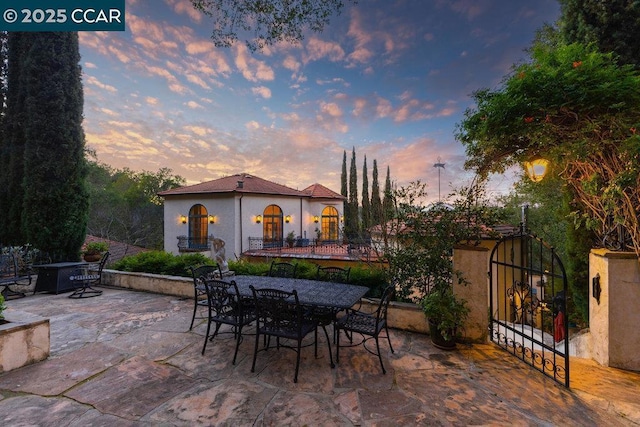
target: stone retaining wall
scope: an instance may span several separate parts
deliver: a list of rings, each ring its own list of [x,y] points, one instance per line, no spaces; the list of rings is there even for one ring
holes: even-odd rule
[[[0,373],[12,370],[47,359],[50,353],[50,320],[12,309],[8,309],[5,313],[5,318],[7,322],[0,324]]]

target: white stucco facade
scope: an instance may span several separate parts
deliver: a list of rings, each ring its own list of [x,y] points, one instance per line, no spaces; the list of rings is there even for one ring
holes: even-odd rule
[[[343,198],[339,195],[331,197],[317,197],[312,194],[290,189],[291,195],[254,193],[238,186],[241,191],[233,190],[208,193],[202,192],[194,193],[178,190],[161,193],[164,198],[164,250],[176,254],[182,253],[178,245],[180,236],[190,237],[193,232],[190,222],[190,213],[195,205],[203,205],[205,213],[200,209],[200,215],[213,216],[214,223],[206,222],[206,231],[199,232],[224,240],[227,259],[234,259],[250,248],[250,238],[262,239],[271,229],[265,225],[265,209],[271,205],[276,205],[281,215],[281,222],[276,228],[274,237],[283,240],[291,230],[297,237],[306,238],[311,240],[317,238],[316,229],[321,229],[327,239],[329,235],[329,217],[323,218],[323,213],[331,211],[334,215],[331,225],[333,239],[341,235],[343,212]],[[260,214],[262,218],[260,223],[255,222]],[[321,187],[325,194],[331,190]],[[325,209],[332,206],[335,210],[330,209]],[[199,223],[203,226],[204,220]],[[197,251],[195,248],[188,251]]]

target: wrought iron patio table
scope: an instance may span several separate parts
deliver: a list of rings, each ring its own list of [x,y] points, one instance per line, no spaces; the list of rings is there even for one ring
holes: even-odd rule
[[[251,284],[256,288],[269,288],[283,290],[289,292],[296,290],[301,305],[316,307],[324,307],[339,310],[347,309],[358,303],[363,296],[369,291],[369,288],[362,286],[340,283],[329,282],[305,279],[270,277],[264,276],[236,276],[232,278],[236,283],[242,297],[252,297],[252,293],[249,287]]]
[[[310,314],[315,308],[328,309],[336,311],[349,309],[359,302],[362,297],[368,292],[369,288],[362,286],[340,283],[303,279],[262,276],[236,276],[232,278],[236,283],[241,297],[246,298],[254,297],[250,285],[257,289],[264,288],[275,289],[290,292],[296,290],[299,304],[310,308]],[[326,336],[330,359],[330,366],[334,368],[333,358],[331,352],[331,345],[328,333],[323,325],[322,327]],[[316,338],[316,356],[317,354],[317,336]],[[295,381],[297,381],[297,368]]]

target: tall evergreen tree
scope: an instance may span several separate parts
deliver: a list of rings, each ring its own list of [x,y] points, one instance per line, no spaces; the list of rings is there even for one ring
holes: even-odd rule
[[[349,218],[346,224],[348,227],[348,237],[353,237],[357,235],[360,229],[359,224],[358,199],[357,176],[355,146],[352,151],[352,155],[350,167],[349,184]]]
[[[362,177],[362,227],[363,231],[368,230],[371,225],[371,208],[369,196],[368,181],[368,176],[366,155],[365,154],[364,159]]]
[[[343,160],[341,176],[341,195],[345,197],[343,204],[343,227],[347,226],[344,222],[348,216],[348,191],[347,168],[347,160],[346,149],[343,152]]]
[[[72,260],[77,258],[85,238],[88,213],[88,192],[85,185],[87,166],[84,154],[85,141],[82,126],[83,101],[78,34],[70,32],[33,32],[24,36],[28,41],[28,47],[21,65],[21,72],[26,81],[23,88],[25,112],[24,133],[25,140],[24,153],[25,178],[23,182],[24,198],[22,221],[22,230],[28,241],[39,249],[50,252],[56,260]]]
[[[8,34],[6,58],[7,60],[6,113],[3,120],[2,153],[0,164],[0,205],[2,209],[2,215],[0,215],[0,240],[3,244],[18,245],[25,243],[21,225],[24,198],[23,185],[25,167],[24,160],[25,142],[24,125],[26,121],[25,105],[26,93],[26,76],[22,71],[23,66],[30,44],[28,33],[17,32]]]
[[[9,169],[9,145],[6,139],[5,130],[6,103],[7,97],[8,57],[8,33],[4,32],[0,32],[0,125],[0,212],[6,212],[8,208],[7,189],[7,173]],[[0,214],[0,245],[6,241],[6,236],[7,224],[6,222],[7,216]]]
[[[391,181],[390,176],[390,169],[388,165],[385,183],[384,195],[382,204],[383,210],[383,222],[393,218],[394,216],[393,198]]]
[[[371,221],[372,225],[382,224],[383,220],[382,207],[382,203],[380,195],[380,190],[378,177],[378,173],[377,162],[374,158],[373,164],[372,179],[371,202]]]

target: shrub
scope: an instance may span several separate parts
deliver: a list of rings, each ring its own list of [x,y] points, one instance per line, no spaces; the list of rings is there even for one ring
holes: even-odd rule
[[[5,300],[3,295],[1,293],[0,296],[0,320],[3,320],[4,318],[4,311],[6,308],[5,303],[4,305]]]
[[[216,263],[209,258],[201,254],[197,253],[182,255],[174,255],[170,253],[162,251],[147,251],[131,256],[124,257],[113,265],[112,268],[121,271],[138,272],[142,272],[167,275],[190,277],[192,273],[188,267],[202,265],[212,265]]]
[[[113,264],[112,269],[131,272],[141,272],[157,274],[190,277],[191,273],[189,267],[194,266],[216,264],[213,260],[199,253],[176,255],[162,251],[149,251],[125,257]],[[368,297],[380,297],[387,283],[384,270],[380,268],[370,267],[363,264],[351,268],[350,283],[367,287],[370,289]],[[235,261],[231,259],[228,263],[230,270],[234,271],[236,275],[246,275],[263,276],[268,274],[272,262],[249,262],[245,260]],[[307,279],[316,279],[317,264],[304,260],[286,260],[298,264],[297,277]]]

